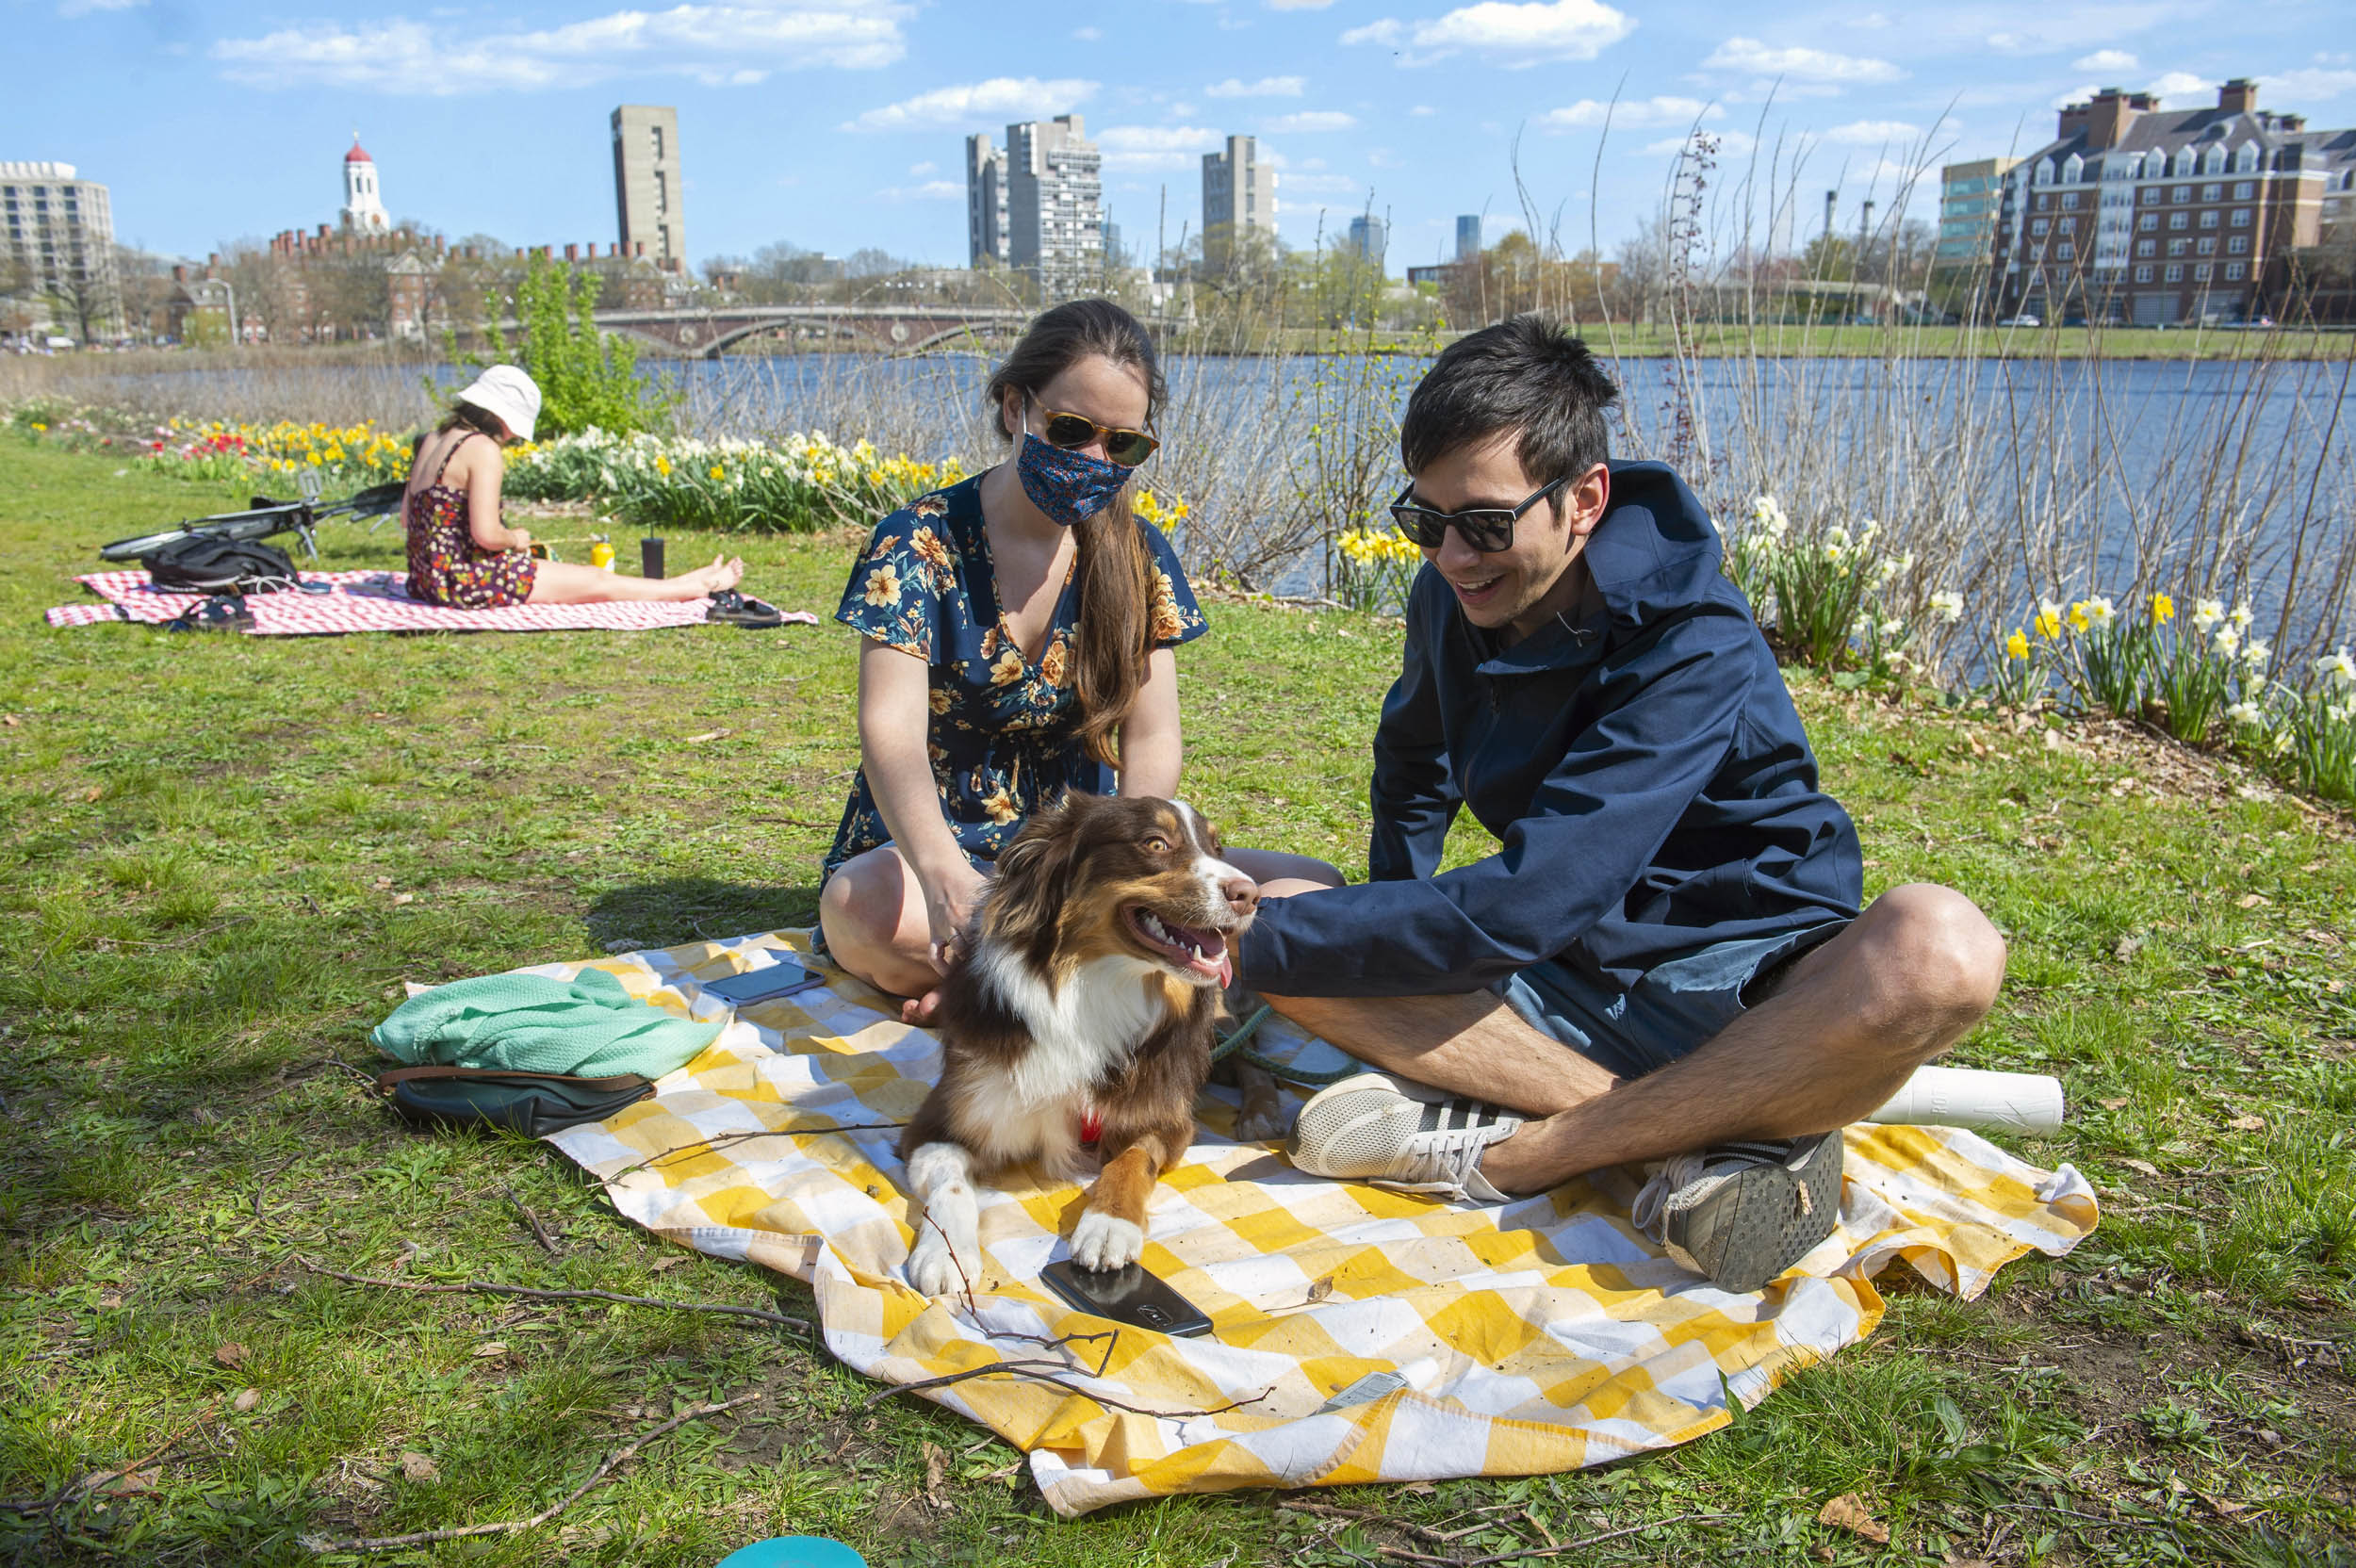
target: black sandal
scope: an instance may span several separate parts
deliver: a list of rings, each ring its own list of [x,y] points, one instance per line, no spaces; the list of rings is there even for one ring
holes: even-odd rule
[[[707,622],[731,625],[749,629],[765,629],[783,626],[785,619],[783,613],[766,602],[731,589],[712,593],[707,612]]]
[[[178,616],[159,624],[166,631],[182,632],[205,629],[244,629],[254,625],[254,617],[242,595],[222,595],[205,598],[191,606]]]

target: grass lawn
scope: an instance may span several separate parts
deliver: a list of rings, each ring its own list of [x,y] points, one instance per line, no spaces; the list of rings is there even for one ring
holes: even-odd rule
[[[1860,820],[1870,888],[1936,878],[1978,898],[2013,941],[2007,994],[1958,1061],[2059,1072],[2071,1099],[2069,1131],[2022,1153],[2084,1168],[2104,1194],[2103,1228],[2070,1260],[2020,1262],[1974,1306],[1898,1283],[1883,1331],[1688,1449],[1596,1471],[1515,1481],[1317,1493],[1315,1502],[1448,1528],[1490,1522],[1440,1546],[1383,1524],[1292,1511],[1265,1492],[1126,1507],[1068,1524],[1048,1516],[1007,1446],[915,1400],[863,1408],[874,1388],[794,1332],[648,1308],[392,1293],[319,1278],[301,1264],[812,1311],[799,1284],[663,1247],[631,1229],[542,1145],[405,1132],[350,1071],[402,983],[806,922],[853,754],[853,636],[844,629],[286,640],[42,625],[101,542],[238,498],[0,437],[0,1561],[301,1562],[298,1532],[382,1535],[528,1516],[570,1492],[618,1442],[702,1399],[758,1399],[679,1429],[542,1528],[411,1552],[445,1562],[703,1564],[769,1533],[835,1534],[880,1563],[1317,1565],[1467,1558],[1698,1513],[1563,1559],[1594,1563],[2356,1561],[2356,855],[2348,820],[2117,727],[2047,730],[1889,704],[1793,676],[1832,788]],[[1215,634],[1184,656],[1191,793],[1233,837],[1363,866],[1368,739],[1399,637],[1367,617],[1214,605]],[[830,612],[848,561],[840,541],[739,539],[763,597]],[[327,565],[396,565],[398,536],[330,526]],[[1817,1521],[1826,1500],[1853,1492],[1895,1536],[1890,1547]],[[674,562],[718,542],[673,539]]]

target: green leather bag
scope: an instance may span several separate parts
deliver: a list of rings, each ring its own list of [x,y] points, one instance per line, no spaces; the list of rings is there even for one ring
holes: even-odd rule
[[[536,1137],[586,1122],[602,1120],[654,1092],[652,1080],[633,1074],[591,1078],[435,1065],[401,1067],[379,1074],[376,1081],[397,1114],[417,1126],[508,1129]]]

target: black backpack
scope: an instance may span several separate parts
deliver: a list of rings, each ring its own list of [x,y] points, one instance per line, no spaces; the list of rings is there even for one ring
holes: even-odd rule
[[[287,555],[269,544],[194,535],[171,542],[140,560],[156,590],[211,595],[261,593],[294,589],[300,584],[296,566]]]
[[[505,1128],[537,1137],[581,1123],[602,1120],[655,1092],[651,1080],[631,1073],[597,1078],[426,1065],[398,1067],[379,1073],[377,1086],[388,1095],[392,1109],[405,1120],[421,1127]]]

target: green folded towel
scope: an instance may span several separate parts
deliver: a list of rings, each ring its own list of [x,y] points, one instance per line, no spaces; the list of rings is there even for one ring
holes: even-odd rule
[[[440,986],[414,995],[372,1032],[370,1039],[384,1053],[413,1065],[432,1063],[498,1070],[598,1077],[634,1073],[653,1080],[680,1067],[708,1046],[723,1028],[719,1021],[687,1020],[631,998],[618,979],[602,970],[584,970],[572,981],[524,973],[490,975]]]

